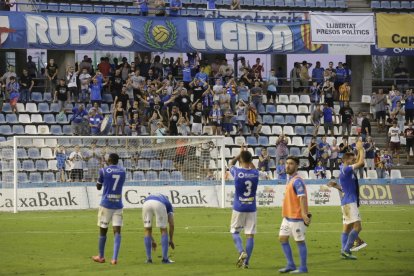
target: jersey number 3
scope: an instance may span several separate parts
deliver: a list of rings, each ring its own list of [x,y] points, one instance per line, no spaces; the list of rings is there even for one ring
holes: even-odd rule
[[[245,192],[242,194],[246,197],[250,196],[251,192],[251,189],[253,184],[250,180],[246,180],[248,181],[245,181],[245,186],[246,192]]]
[[[112,177],[114,180],[113,189],[111,190],[115,191],[117,187],[120,177],[120,175],[112,175]]]

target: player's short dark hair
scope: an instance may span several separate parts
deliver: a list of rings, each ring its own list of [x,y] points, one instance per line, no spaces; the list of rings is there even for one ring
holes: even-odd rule
[[[117,165],[119,160],[119,155],[115,153],[111,153],[108,158],[108,163],[112,164],[113,165]]]
[[[343,155],[343,159],[346,160],[355,156],[355,154],[351,152],[348,152]]]
[[[247,163],[253,162],[252,161],[252,154],[248,151],[242,151],[240,154],[240,158],[242,162]]]
[[[300,162],[300,161],[298,157],[294,156],[290,155],[292,156],[288,156],[286,159],[286,161],[289,160],[293,160],[298,166]]]

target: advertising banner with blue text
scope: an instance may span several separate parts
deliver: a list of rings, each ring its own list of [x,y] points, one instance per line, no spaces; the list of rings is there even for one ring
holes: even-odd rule
[[[310,26],[308,21],[284,23],[277,24],[239,21],[227,19],[142,17],[122,16],[69,14],[6,12],[0,12],[0,49],[18,49],[33,48],[63,50],[97,50],[120,51],[177,52],[232,53],[266,53],[270,54],[287,53],[327,53],[327,45],[312,44],[310,38]]]

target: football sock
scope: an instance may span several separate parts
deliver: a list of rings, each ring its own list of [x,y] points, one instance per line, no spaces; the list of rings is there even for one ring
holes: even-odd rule
[[[166,234],[162,234],[161,238],[162,252],[163,259],[166,260],[168,259],[168,235]]]
[[[152,246],[152,240],[150,236],[146,236],[144,237],[144,241],[146,252],[147,260],[152,259],[151,253],[153,252],[151,252]]]
[[[120,233],[115,233],[114,240],[114,250],[112,259],[115,260],[119,259],[118,258],[118,255],[121,243],[121,237]]]
[[[343,232],[341,236],[341,245],[342,245],[341,249],[344,250],[347,243],[349,234],[344,232]]]
[[[302,271],[307,271],[307,249],[306,244],[305,242],[304,242],[297,243],[298,246],[301,263],[299,270]]]
[[[239,234],[240,233],[234,233],[232,234],[234,243],[239,253],[243,252],[244,251],[242,243],[242,240]]]
[[[252,254],[254,246],[254,238],[247,238],[246,243],[246,251],[247,255],[248,255],[246,260],[245,263],[248,264]]]
[[[107,237],[105,236],[100,236],[99,239],[99,257],[102,258],[104,257],[104,253],[105,245]]]
[[[281,243],[283,251],[287,260],[287,267],[292,268],[296,268],[296,267],[293,260],[292,251],[289,242],[284,242],[286,243]]]
[[[349,252],[351,247],[353,246],[354,242],[357,238],[359,233],[353,229],[349,234],[349,235],[346,245],[344,249],[345,252]]]

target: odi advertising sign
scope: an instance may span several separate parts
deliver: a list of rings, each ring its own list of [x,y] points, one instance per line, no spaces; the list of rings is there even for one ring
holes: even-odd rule
[[[0,12],[0,43],[2,49],[31,48],[69,50],[96,50],[131,51],[173,52],[248,53],[327,53],[327,46],[312,44],[310,40],[310,26],[308,21],[278,23],[252,22],[230,19],[184,18],[173,18],[145,17],[69,14],[6,12]]]

